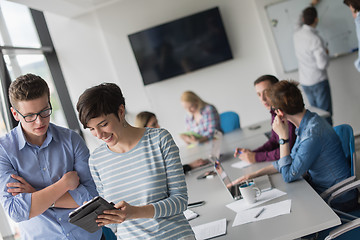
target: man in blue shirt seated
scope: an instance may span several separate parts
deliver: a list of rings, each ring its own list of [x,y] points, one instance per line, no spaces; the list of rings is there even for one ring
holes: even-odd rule
[[[21,239],[101,239],[101,230],[92,234],[68,222],[68,214],[77,207],[97,195],[96,187],[92,179],[88,165],[89,151],[81,137],[73,131],[50,123],[50,117],[52,110],[48,85],[41,77],[32,74],[28,74],[19,77],[10,85],[9,94],[12,116],[19,122],[18,126],[0,139],[0,179],[1,203],[8,214],[14,221],[19,223]]]
[[[311,186],[319,193],[321,193],[332,186],[350,176],[350,166],[344,154],[340,140],[333,128],[322,118],[316,114],[305,109],[301,93],[295,82],[283,80],[273,85],[269,93],[269,97],[277,115],[274,120],[272,127],[279,137],[280,151],[280,159],[272,164],[251,174],[242,177],[232,182],[235,184],[258,176],[280,172],[285,182],[291,182],[296,180],[307,174],[307,179]],[[334,203],[334,207],[344,210],[352,207],[356,202],[356,192],[353,191],[338,198]],[[288,120],[295,125],[297,138],[290,153],[289,142]]]

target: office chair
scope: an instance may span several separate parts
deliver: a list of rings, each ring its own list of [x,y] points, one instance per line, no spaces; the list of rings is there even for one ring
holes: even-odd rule
[[[360,187],[360,180],[356,180],[356,174],[355,167],[356,163],[355,144],[354,139],[353,130],[351,126],[347,124],[343,124],[334,127],[335,132],[337,133],[342,143],[343,150],[345,155],[349,162],[351,167],[351,176],[339,183],[333,186],[321,194],[321,196],[325,201],[326,199],[328,204],[331,208],[332,201],[343,194],[358,188]],[[338,227],[332,229],[325,238],[326,240],[335,239],[360,239],[360,217],[359,219],[360,213],[359,207],[358,205],[357,210],[353,210],[349,213],[341,211],[337,209],[332,208],[339,216],[344,224]],[[321,234],[327,234],[327,231],[325,231]]]
[[[323,199],[327,199],[328,204],[331,205],[332,200],[339,196],[343,193],[351,190],[356,188],[358,181],[356,181],[356,159],[355,144],[353,130],[351,126],[347,124],[343,124],[334,127],[334,129],[341,141],[343,150],[347,160],[348,160],[351,167],[351,176],[348,178],[333,186],[322,193],[321,196]]]
[[[239,115],[235,112],[231,111],[227,111],[220,114],[220,124],[224,134],[228,133],[236,129],[239,129],[240,127],[240,120]]]
[[[338,240],[342,240],[359,239],[360,237],[360,229],[358,229],[360,226],[360,218],[358,218],[338,227],[329,232],[329,234],[323,239],[326,240],[330,240],[334,239]],[[321,236],[320,234],[320,238],[321,240]]]

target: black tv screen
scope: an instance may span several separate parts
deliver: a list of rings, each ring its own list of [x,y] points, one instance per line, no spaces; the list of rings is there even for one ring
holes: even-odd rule
[[[132,34],[128,36],[132,48],[145,85],[155,83],[182,74],[189,72],[233,58],[231,50],[218,7],[185,17]]]

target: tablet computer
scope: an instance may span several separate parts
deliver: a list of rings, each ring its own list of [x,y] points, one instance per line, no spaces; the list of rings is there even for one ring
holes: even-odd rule
[[[103,213],[104,210],[116,209],[113,203],[110,203],[106,201],[106,200],[99,196],[97,196],[85,204],[79,207],[73,211],[69,213],[69,222],[78,226],[82,228],[91,233],[95,232],[100,229],[100,228],[96,222],[97,216]]]
[[[180,133],[188,136],[194,136],[196,138],[202,138],[202,135],[201,135],[197,133],[192,131],[190,131],[186,132]]]

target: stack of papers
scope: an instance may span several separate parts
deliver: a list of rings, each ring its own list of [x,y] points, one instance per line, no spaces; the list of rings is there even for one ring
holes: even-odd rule
[[[277,189],[274,189],[264,192],[260,195],[255,203],[251,204],[246,203],[244,199],[239,200],[225,206],[237,213],[232,226],[237,226],[243,224],[262,220],[274,217],[281,215],[290,213],[291,207],[291,200],[287,200],[272,204],[264,205],[260,207],[255,207],[273,199],[277,198],[286,194],[286,193],[281,191]]]
[[[200,240],[207,239],[226,234],[226,218],[208,223],[193,227],[192,228],[195,234],[195,238],[198,240]]]
[[[281,215],[290,213],[291,205],[291,200],[285,200],[280,202],[268,205],[261,207],[253,208],[239,212],[237,214],[235,218],[232,226],[234,227],[239,225],[271,218]]]

